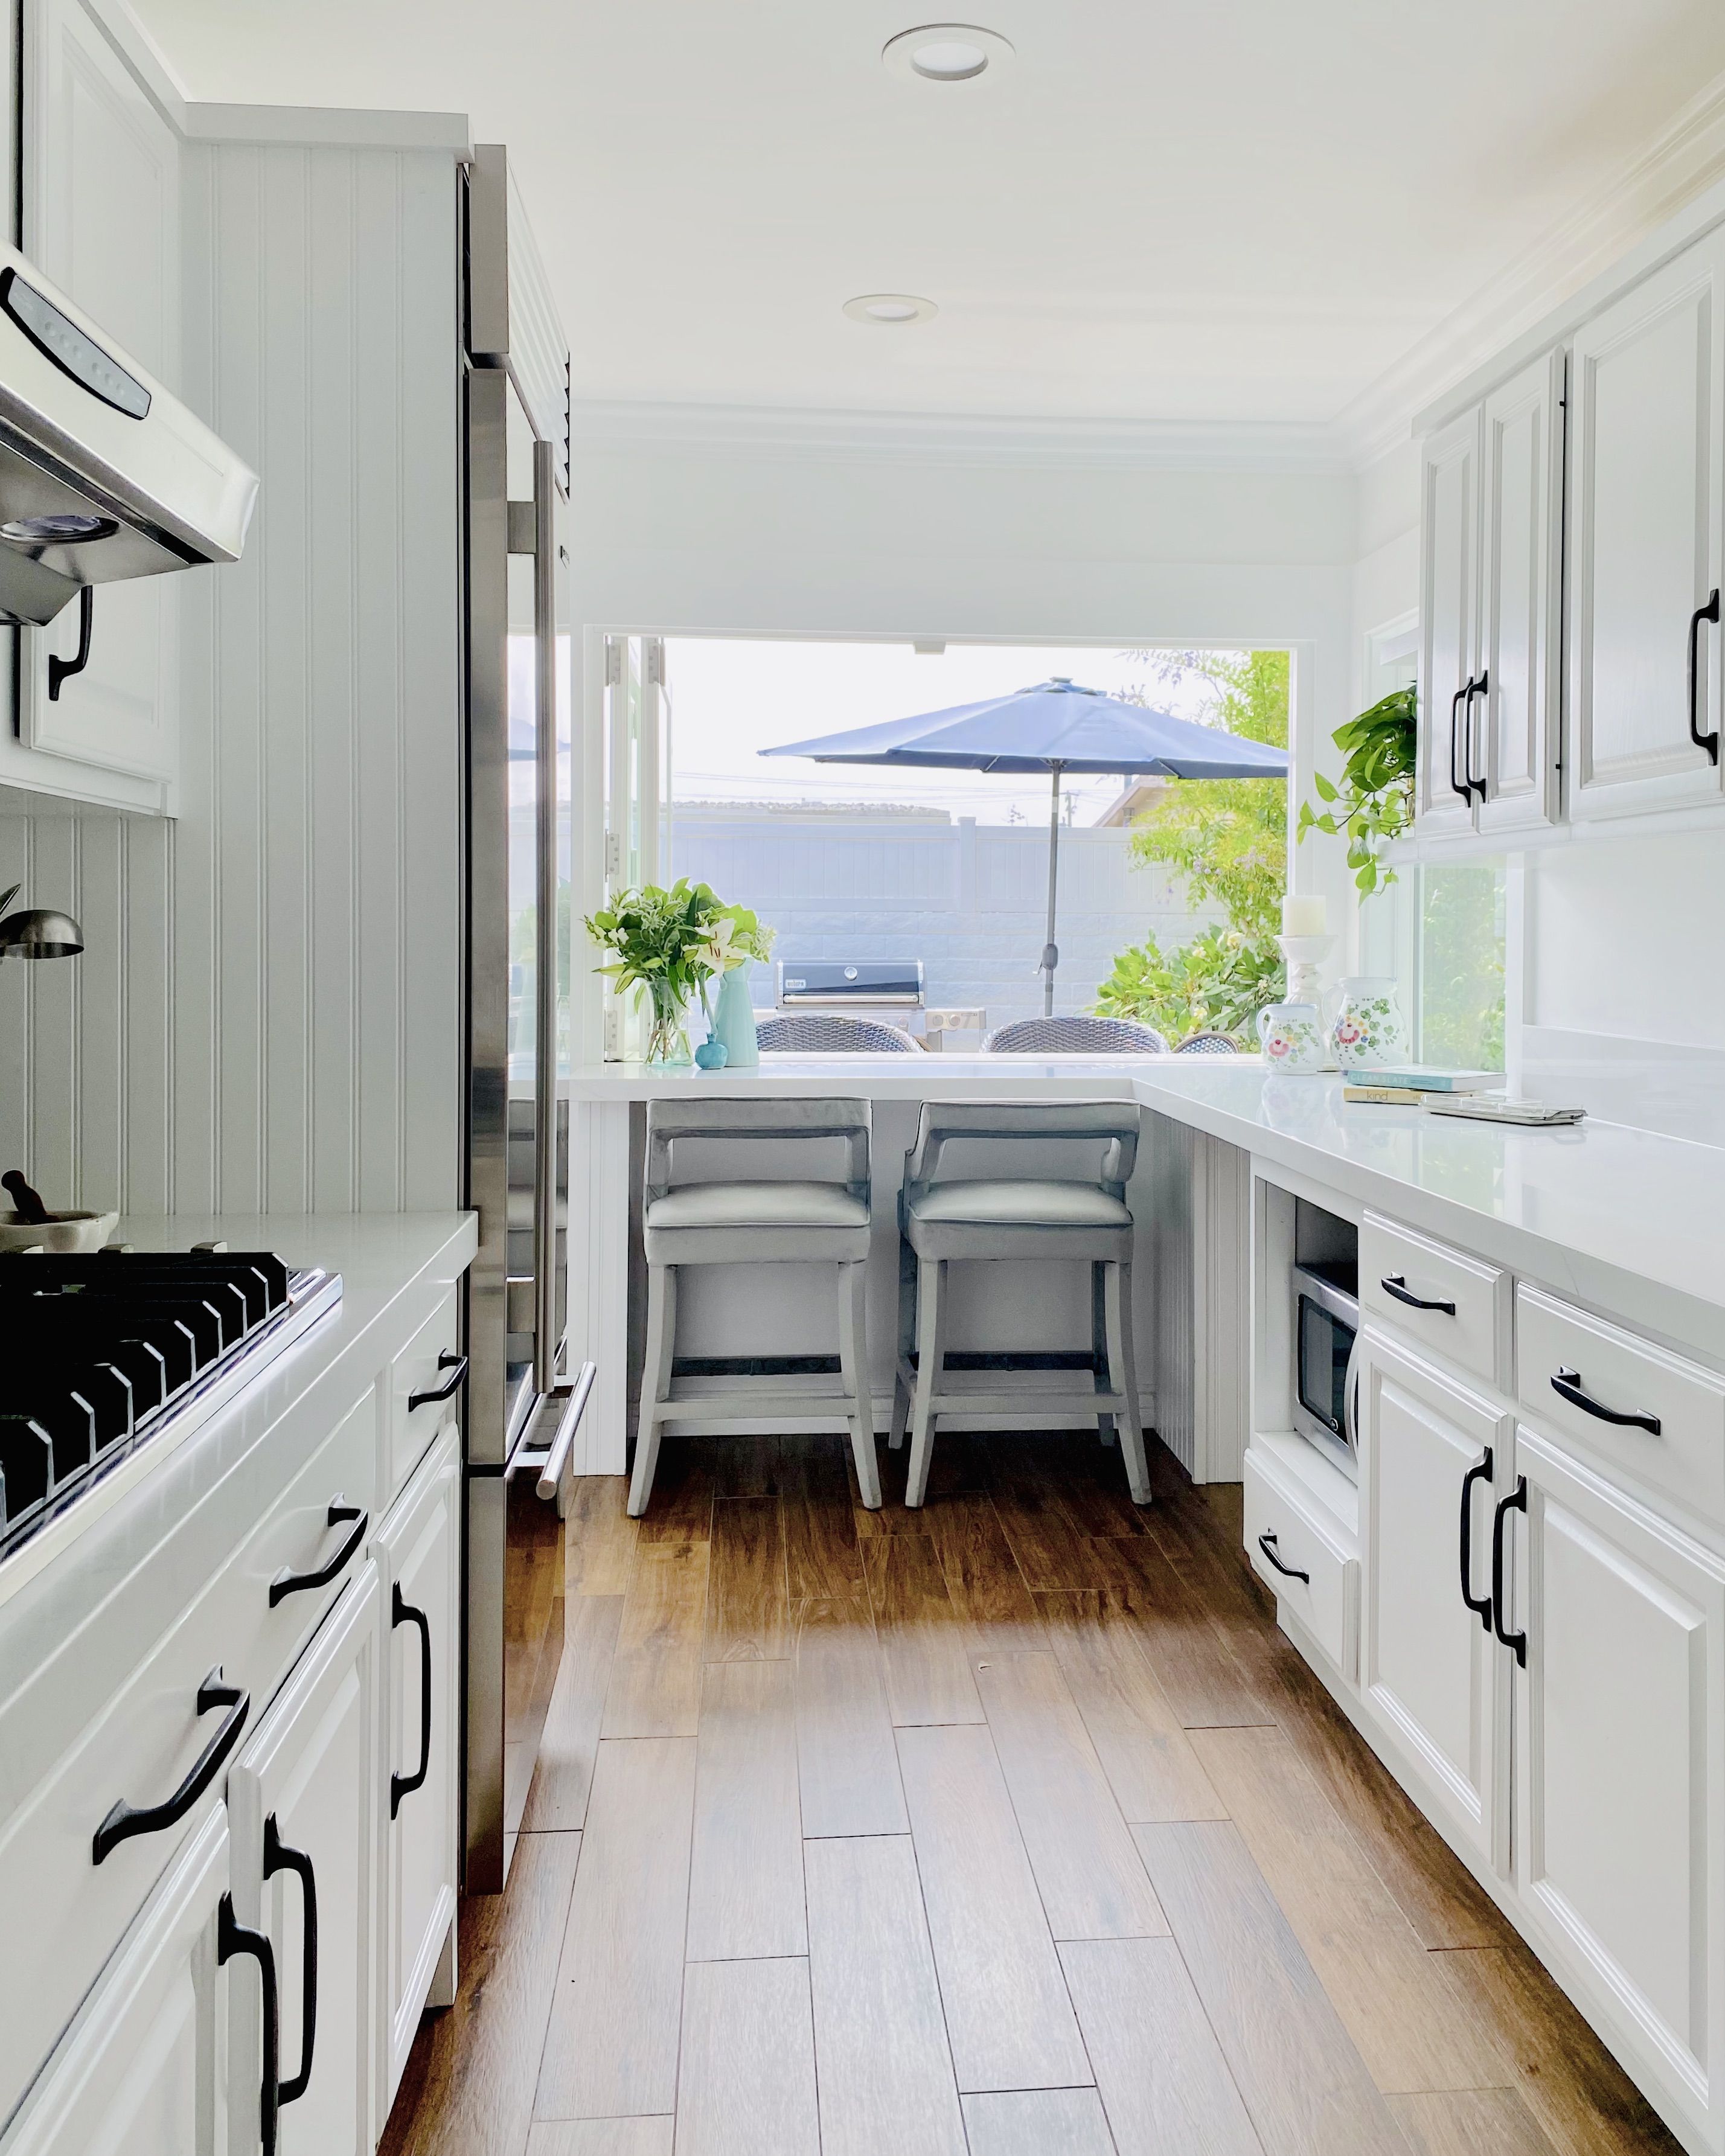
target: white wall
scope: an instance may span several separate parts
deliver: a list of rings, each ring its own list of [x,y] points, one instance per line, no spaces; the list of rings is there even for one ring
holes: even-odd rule
[[[23,1166],[51,1203],[148,1211],[393,1209],[456,1204],[459,1178],[459,727],[455,168],[449,153],[194,144],[183,149],[187,314],[182,395],[262,475],[259,512],[241,564],[184,577],[181,814],[170,822],[94,813],[0,814],[0,886],[22,877],[32,901],[66,905],[83,923],[86,954],[71,963],[0,968],[0,1155]]]

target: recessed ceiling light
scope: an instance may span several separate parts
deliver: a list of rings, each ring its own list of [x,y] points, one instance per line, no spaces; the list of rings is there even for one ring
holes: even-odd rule
[[[935,302],[909,294],[882,294],[863,295],[845,302],[842,312],[853,320],[881,326],[897,326],[928,321],[939,312]]]
[[[888,69],[911,79],[942,83],[969,81],[1014,57],[1014,48],[1007,39],[993,31],[971,25],[938,23],[909,30],[891,38],[883,49],[882,59]]]

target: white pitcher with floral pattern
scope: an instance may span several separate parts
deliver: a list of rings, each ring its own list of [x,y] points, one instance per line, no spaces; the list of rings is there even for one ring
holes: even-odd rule
[[[1330,1044],[1343,1073],[1377,1069],[1407,1061],[1409,1055],[1409,1033],[1394,979],[1388,977],[1348,977],[1340,983],[1330,1027]]]
[[[1317,1004],[1305,1000],[1276,1003],[1260,1010],[1257,1023],[1266,1067],[1276,1072],[1306,1074],[1321,1071],[1329,1065],[1328,1049],[1321,1011]]]

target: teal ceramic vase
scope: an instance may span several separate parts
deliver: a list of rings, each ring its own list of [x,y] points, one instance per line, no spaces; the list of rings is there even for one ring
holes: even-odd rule
[[[748,983],[749,968],[746,963],[734,968],[720,976],[711,1026],[711,1038],[725,1047],[726,1069],[751,1069],[759,1067],[759,1046]]]

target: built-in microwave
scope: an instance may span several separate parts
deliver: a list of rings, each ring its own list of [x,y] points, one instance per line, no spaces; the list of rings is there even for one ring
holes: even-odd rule
[[[1352,1477],[1357,1476],[1354,1373],[1359,1324],[1357,1261],[1340,1259],[1312,1260],[1292,1266],[1294,1372],[1292,1419],[1296,1430]]]

